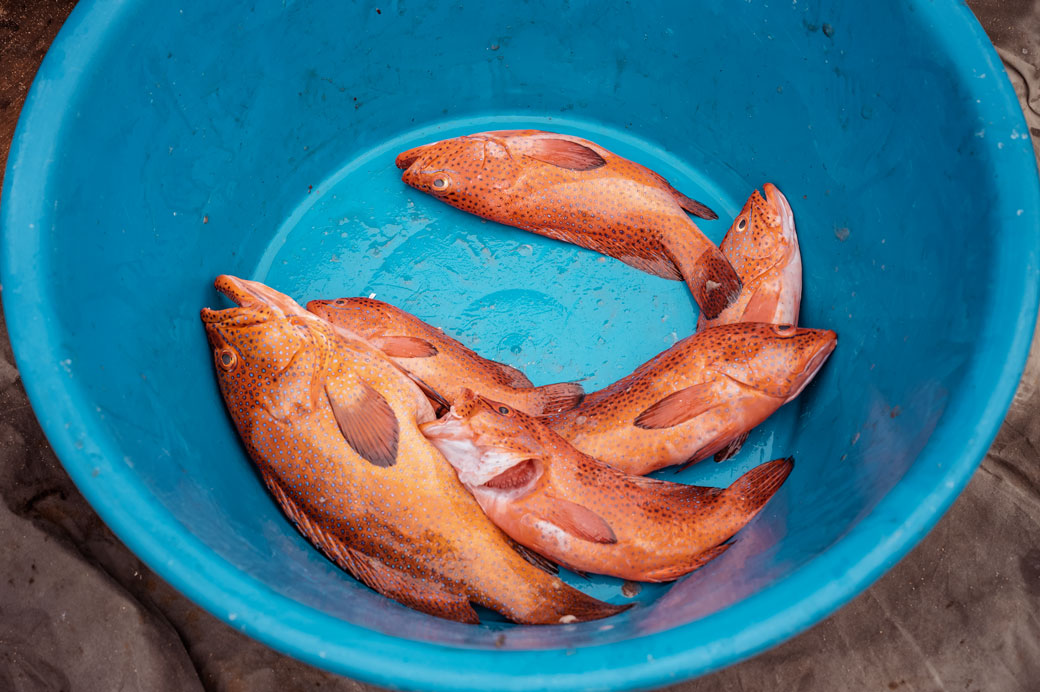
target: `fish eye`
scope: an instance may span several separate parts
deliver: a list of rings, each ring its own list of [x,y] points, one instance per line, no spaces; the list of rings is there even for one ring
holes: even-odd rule
[[[237,355],[232,349],[227,348],[220,350],[217,354],[217,361],[219,366],[225,371],[229,371],[233,369],[237,363]]]
[[[737,225],[737,229],[741,231],[745,229],[747,225],[747,221],[745,217],[741,217],[738,222]]]
[[[450,186],[451,182],[449,177],[443,174],[439,174],[433,179],[432,184],[433,189],[437,191],[446,191]]]
[[[341,305],[345,304],[345,300],[343,299],[338,299],[334,301],[336,305]]]
[[[503,405],[497,406],[497,410],[500,414],[505,415],[509,415],[511,414],[511,410],[507,407]]]

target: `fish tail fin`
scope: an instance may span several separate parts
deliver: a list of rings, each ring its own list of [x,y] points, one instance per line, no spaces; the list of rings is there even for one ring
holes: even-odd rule
[[[709,240],[695,226],[694,231],[702,242],[698,244],[705,249],[696,258],[675,256],[680,253],[671,254],[675,263],[699,307],[703,316],[709,319],[714,319],[739,296],[742,286],[740,277],[720,249]]]
[[[602,619],[618,614],[632,607],[632,603],[616,605],[599,600],[563,583],[561,590],[553,594],[552,598],[542,602],[535,611],[513,618],[521,624],[564,624]]]
[[[740,477],[719,495],[719,500],[728,504],[741,516],[745,524],[751,520],[766,504],[784,483],[794,467],[794,457],[786,457],[761,464]]]
[[[531,402],[530,411],[531,415],[549,415],[570,410],[579,405],[586,396],[582,385],[573,382],[545,385],[528,390]]]

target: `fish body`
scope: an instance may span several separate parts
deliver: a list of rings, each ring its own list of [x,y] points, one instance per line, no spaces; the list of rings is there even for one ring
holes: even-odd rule
[[[581,451],[626,473],[641,475],[671,465],[692,463],[719,452],[724,459],[732,446],[741,444],[749,432],[785,403],[795,398],[818,372],[835,347],[838,338],[833,331],[744,322],[708,328],[682,340],[610,386],[588,395],[577,408],[546,418],[549,425]]]
[[[220,389],[237,429],[270,492],[301,533],[333,561],[373,589],[408,606],[436,616],[469,623],[479,621],[471,603],[484,605],[519,623],[544,624],[606,617],[623,609],[586,596],[530,562],[510,539],[492,525],[440,454],[419,432],[418,423],[434,419],[432,408],[417,386],[380,352],[362,343],[345,339],[328,324],[284,296],[272,301],[269,287],[222,275],[216,286],[241,307],[201,313],[213,353]]]
[[[580,384],[574,383],[561,383],[535,387],[520,370],[482,357],[439,329],[388,303],[368,298],[342,298],[334,300],[315,300],[307,303],[307,309],[328,321],[335,327],[364,340],[384,353],[449,404],[453,403],[464,389],[471,389],[533,415],[542,415],[568,410],[578,404],[585,394]]]
[[[726,489],[671,483],[623,473],[575,449],[540,420],[500,403],[472,393],[455,404],[450,414],[421,426],[422,432],[440,449],[488,516],[514,540],[560,564],[579,571],[603,574],[634,581],[670,581],[694,570],[721,554],[732,544],[727,542],[760,511],[792,471],[793,460],[780,459],[758,466]]]
[[[724,237],[720,248],[740,277],[743,286],[737,299],[712,320],[702,313],[699,318],[698,329],[736,322],[761,322],[797,326],[802,288],[802,265],[793,212],[785,196],[772,183],[766,183],[763,188],[764,194],[754,191]]]
[[[489,131],[423,145],[401,153],[396,160],[404,182],[453,206],[479,216],[609,255],[653,275],[686,282],[703,313],[713,319],[740,294],[740,278],[720,250],[700,230],[686,212],[710,219],[718,218],[709,208],[677,191],[662,176],[639,164],[616,155],[590,141],[572,136],[533,130]]]

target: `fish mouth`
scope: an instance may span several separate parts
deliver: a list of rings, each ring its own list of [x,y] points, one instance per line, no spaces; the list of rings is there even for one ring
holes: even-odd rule
[[[400,169],[404,170],[410,168],[432,144],[425,144],[405,151],[397,155],[395,161],[395,165]]]
[[[800,376],[800,381],[796,389],[791,395],[787,397],[784,403],[788,403],[797,397],[815,377],[831,354],[835,350],[837,342],[837,337],[836,333],[832,331],[828,331],[824,343],[810,359],[803,370]]]
[[[779,216],[786,236],[794,233],[794,218],[793,211],[787,199],[773,183],[765,183],[763,189],[767,203],[772,207]]]

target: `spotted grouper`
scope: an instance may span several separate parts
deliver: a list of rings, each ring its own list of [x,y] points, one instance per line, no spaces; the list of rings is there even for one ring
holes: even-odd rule
[[[735,322],[762,322],[797,326],[802,289],[802,265],[793,212],[786,198],[774,184],[766,183],[763,187],[764,195],[755,190],[750,196],[723,239],[720,248],[740,276],[743,286],[738,298],[713,320],[702,314],[699,320],[698,329]]]
[[[401,153],[395,158],[404,182],[451,205],[484,218],[584,247],[617,258],[636,268],[661,277],[686,282],[703,314],[714,319],[740,294],[741,280],[722,252],[704,235],[687,213],[712,220],[718,216],[705,205],[683,195],[656,172],[614,154],[592,142],[573,136],[533,130],[511,130],[479,133],[423,145]]]
[[[472,602],[492,609],[518,623],[538,625],[605,618],[624,609],[589,597],[533,563],[545,563],[516,544],[491,523],[440,453],[419,433],[418,424],[434,419],[431,405],[416,385],[380,352],[364,344],[343,338],[326,322],[264,285],[221,275],[215,286],[240,307],[202,312],[221,392],[232,418],[267,487],[298,530],[335,563],[378,592],[422,612],[466,623],[479,622]]]
[[[837,344],[837,335],[832,331],[759,323],[740,322],[706,329],[684,339],[637,368],[632,374],[588,396],[577,408],[546,418],[549,425],[581,451],[624,472],[641,475],[667,466],[692,463],[717,453],[716,460],[728,459],[745,439],[749,431],[799,394],[817,374]]]
[[[579,383],[558,383],[535,387],[521,371],[508,365],[484,358],[439,329],[388,303],[369,298],[341,298],[333,300],[315,300],[307,303],[307,309],[330,322],[333,326],[366,341],[380,350],[413,376],[435,401],[453,403],[464,389],[471,389],[534,415],[557,413],[575,407],[585,394]]]
[[[439,448],[492,521],[517,542],[571,569],[638,581],[669,581],[691,572],[724,552],[732,543],[727,542],[761,510],[791,472],[793,459],[777,459],[752,469],[726,489],[686,485],[625,474],[575,449],[540,420],[500,403],[468,391],[442,419],[420,425],[423,434]]]

